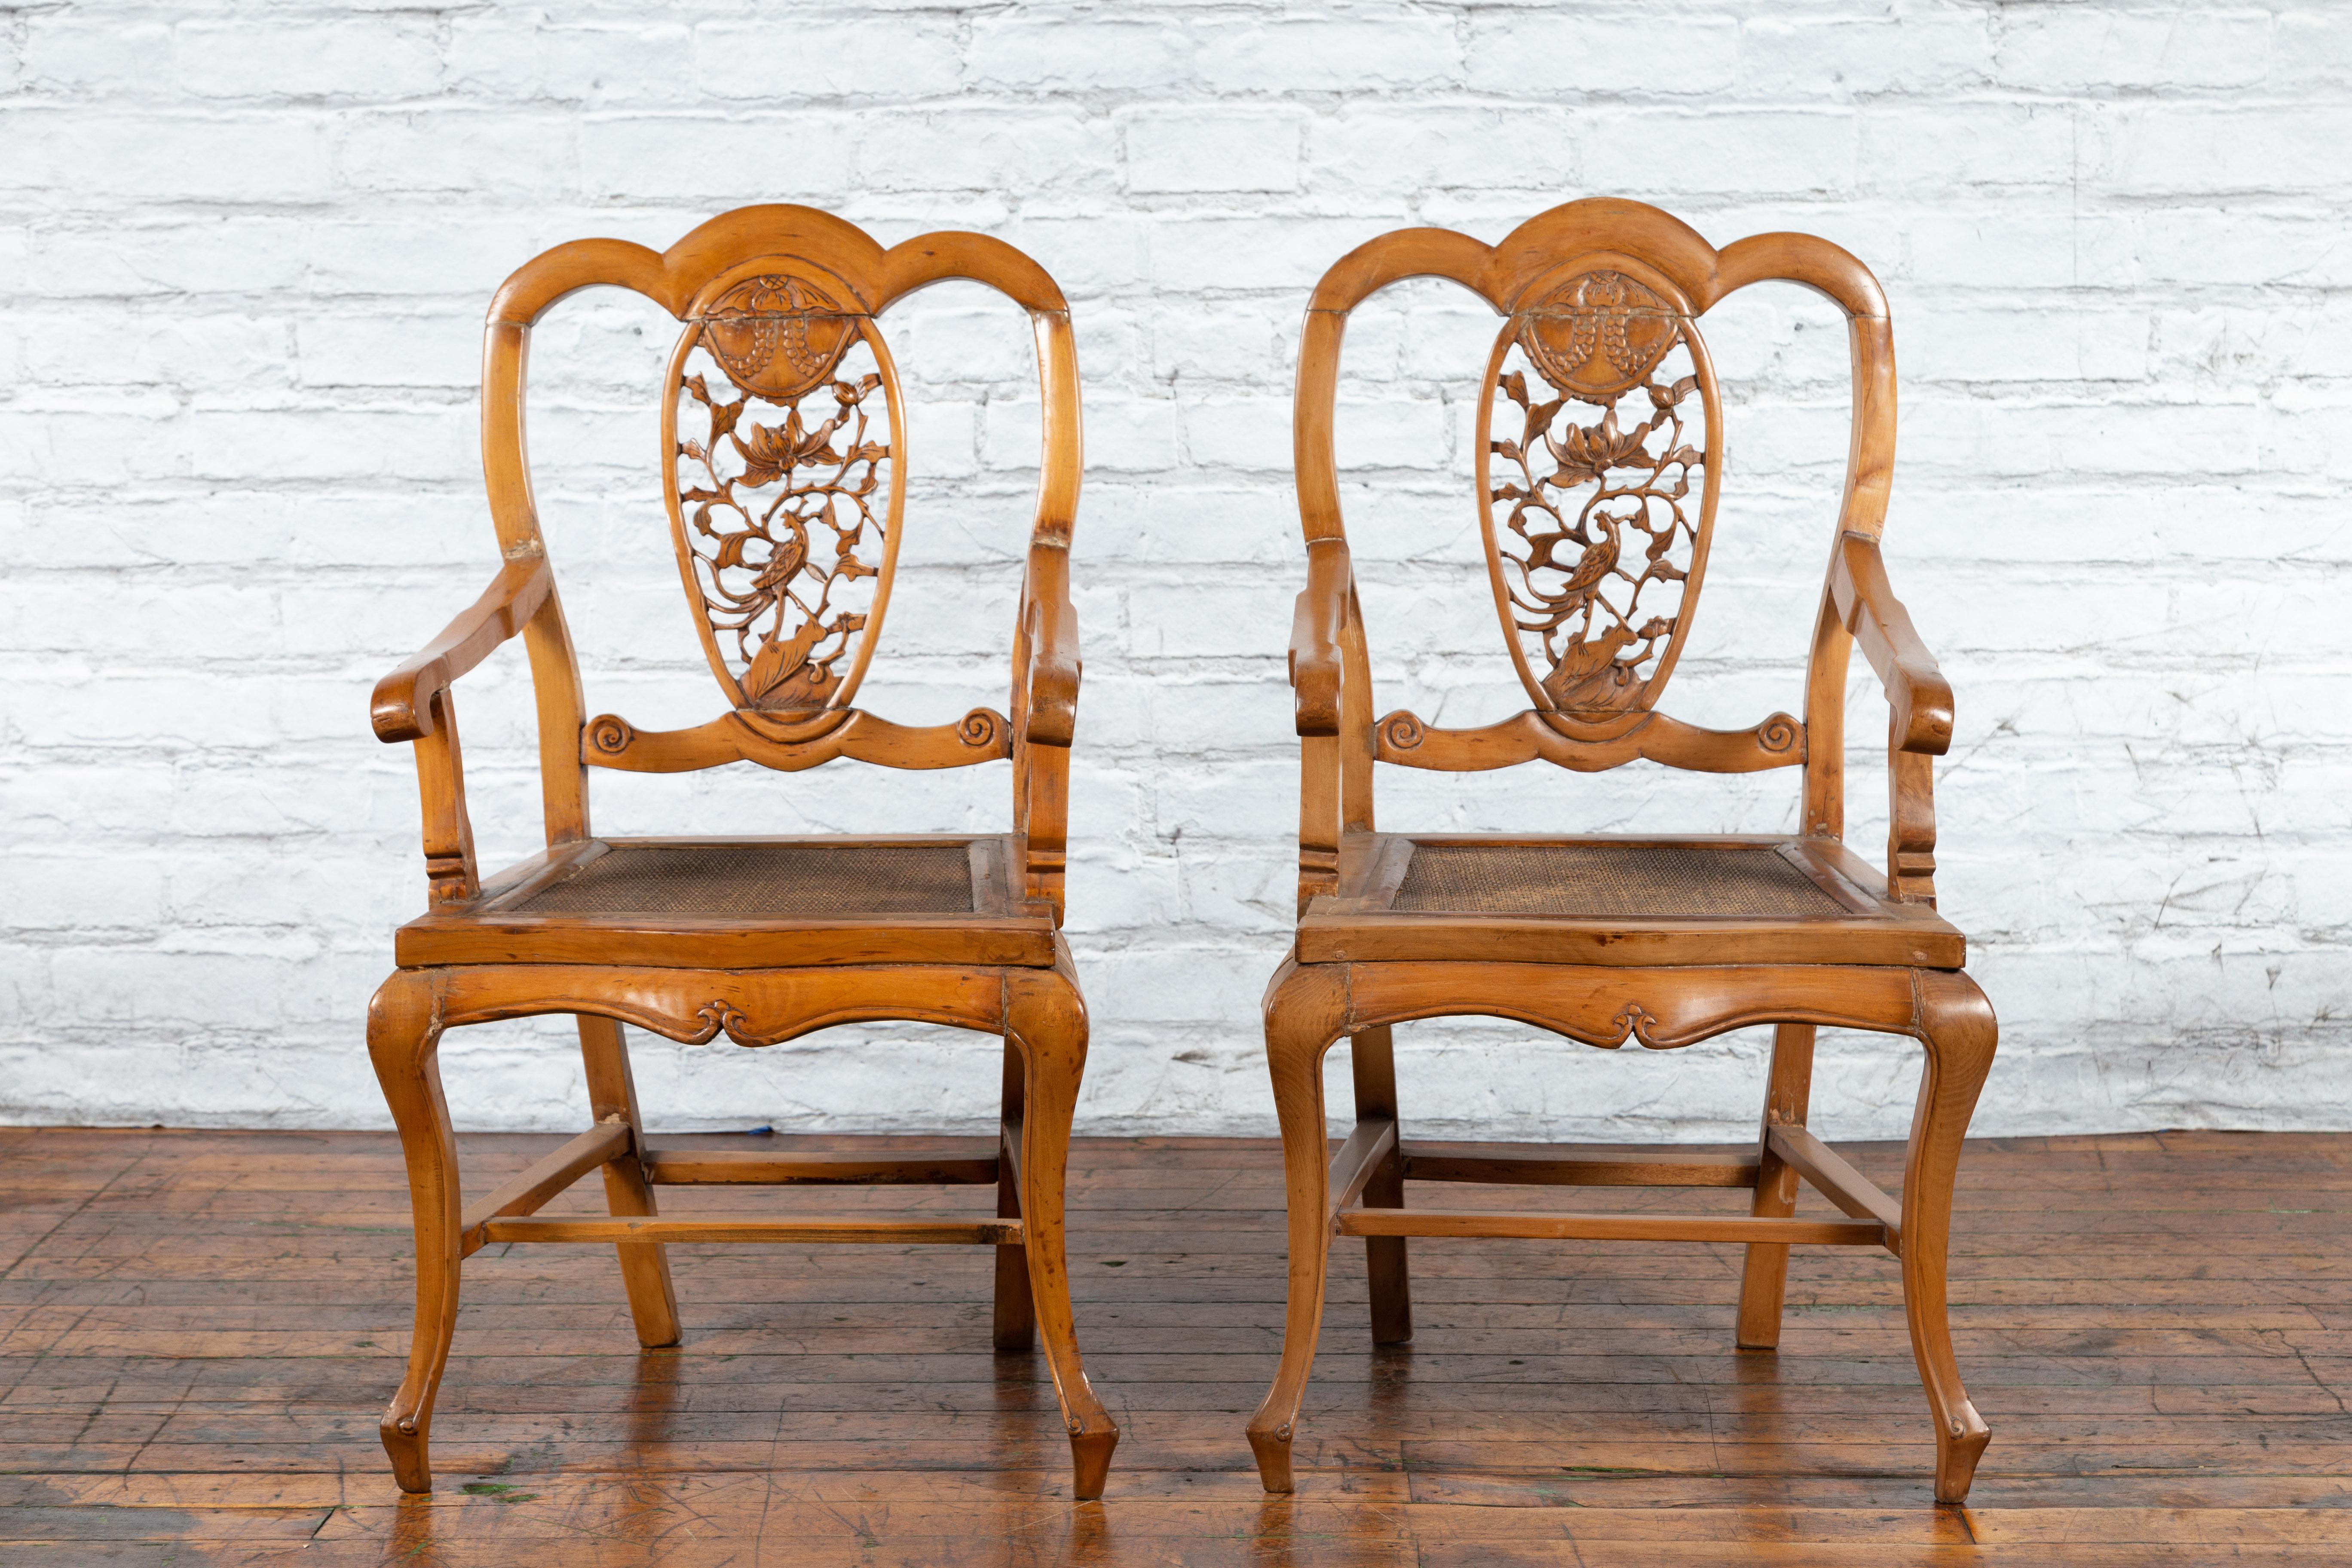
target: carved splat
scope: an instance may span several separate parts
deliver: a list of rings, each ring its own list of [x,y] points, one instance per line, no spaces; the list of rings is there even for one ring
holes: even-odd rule
[[[1649,710],[1664,686],[1687,632],[1706,557],[1717,488],[1719,406],[1712,369],[1687,312],[1658,289],[1608,265],[1594,265],[1538,293],[1507,320],[1491,358],[1479,416],[1486,436],[1479,455],[1482,523],[1497,609],[1519,673],[1538,709],[1577,725],[1606,722]]]
[[[673,362],[665,443],[673,468],[670,498],[675,545],[709,662],[737,706],[790,719],[845,708],[862,677],[887,602],[903,498],[899,401],[887,350],[868,315],[842,302],[848,291],[768,267],[725,288],[690,315]]]

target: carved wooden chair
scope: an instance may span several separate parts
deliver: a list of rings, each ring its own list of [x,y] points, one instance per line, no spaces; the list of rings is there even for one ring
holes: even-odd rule
[[[1880,552],[1895,437],[1895,377],[1886,301],[1870,271],[1834,244],[1798,234],[1760,235],[1717,251],[1675,218],[1637,203],[1585,200],[1546,212],[1491,247],[1448,230],[1398,231],[1348,254],[1319,282],[1306,317],[1294,417],[1297,483],[1309,562],[1289,650],[1303,761],[1297,940],[1265,995],[1265,1031],[1287,1175],[1289,1269],[1286,1339],[1277,1378],[1247,1427],[1266,1489],[1290,1490],[1297,1417],[1315,1351],[1332,1237],[1365,1237],[1374,1341],[1411,1337],[1406,1236],[1745,1242],[1738,1343],[1776,1347],[1790,1244],[1883,1246],[1899,1258],[1913,1348],[1936,1425],[1937,1498],[1961,1500],[1990,1433],[1964,1394],[1947,1330],[1945,1250],[1960,1143],[1995,1049],[1994,1016],[1962,967],[1965,938],[1934,910],[1931,763],[1951,739],[1953,695],[1889,587]],[[1464,284],[1507,318],[1487,363],[1478,416],[1480,516],[1494,599],[1530,709],[1485,728],[1441,730],[1403,710],[1374,720],[1365,639],[1340,514],[1333,448],[1334,389],[1349,311],[1391,282],[1427,275]],[[1722,471],[1722,408],[1697,319],[1730,292],[1765,279],[1809,284],[1848,315],[1854,384],[1849,472],[1811,647],[1802,721],[1778,712],[1745,731],[1701,730],[1655,710],[1698,604]],[[1401,1138],[1390,1032],[1405,1020],[1465,1014],[1517,1018],[1594,1047],[1678,1047],[1746,1025],[1777,1025],[1757,1152],[1729,1160],[1416,1142]],[[1803,831],[1790,836],[1662,838],[1382,834],[1373,827],[1374,763],[1465,773],[1539,760],[1581,773],[1638,759],[1711,773],[1801,769]],[[1900,1201],[1883,1194],[1805,1129],[1815,1029],[1825,1025],[1915,1036],[1927,1056]],[[1405,1181],[1752,1188],[1751,1216],[1417,1212],[1404,1205]],[[1850,647],[1857,639],[1888,695],[1892,828],[1884,878],[1843,844],[1843,707]],[[1350,1038],[1357,1122],[1335,1157],[1327,1150],[1320,1059],[1340,1037]],[[1793,1218],[1800,1177],[1851,1218]]]
[[[428,1425],[451,1342],[462,1260],[492,1241],[614,1244],[638,1339],[651,1348],[681,1337],[665,1247],[668,1242],[963,1243],[995,1247],[994,1344],[1024,1350],[1040,1332],[1072,1446],[1077,1496],[1099,1496],[1118,1432],[1086,1380],[1073,1331],[1064,1258],[1063,1179],[1088,1026],[1061,924],[1068,762],[1080,668],[1066,572],[1081,465],[1074,342],[1062,292],[1031,258],[971,233],[931,233],[886,250],[853,226],[808,208],[770,205],[724,214],[662,254],[611,239],[567,243],[529,262],[496,295],[487,327],[482,430],[489,504],[505,564],[483,597],[374,690],[373,728],[383,741],[415,742],[431,907],[396,934],[397,964],[369,1010],[369,1051],[399,1129],[411,1182],[418,1256],[417,1307],[408,1368],[380,1429],[402,1489],[429,1490]],[[901,296],[949,278],[992,285],[1028,310],[1038,340],[1045,432],[1039,498],[1013,642],[1009,716],[983,708],[936,728],[904,728],[852,706],[887,611],[899,548],[908,462],[899,382],[876,318]],[[579,669],[538,526],[524,449],[524,365],[531,326],[562,297],[600,283],[636,289],[683,322],[664,386],[661,461],[678,572],[729,711],[697,728],[655,733],[584,711]],[[645,1136],[620,1026],[627,1022],[677,1041],[768,1046],[829,1025],[881,1019],[926,1020],[1004,1037],[1002,1140],[988,1157],[719,1152]],[[1012,832],[994,836],[607,839],[589,826],[588,769],[675,773],[743,760],[793,773],[841,757],[917,770],[1012,760]],[[577,1015],[594,1125],[496,1190],[461,1205],[455,1145],[436,1063],[442,1031],[461,1024],[547,1013]],[[515,635],[524,638],[536,692],[547,850],[494,877],[477,875],[450,684]],[[980,1219],[698,1219],[657,1217],[657,1185],[743,1184],[980,1184],[995,1187],[995,1215]],[[532,1217],[545,1203],[591,1173],[601,1173],[611,1218]]]

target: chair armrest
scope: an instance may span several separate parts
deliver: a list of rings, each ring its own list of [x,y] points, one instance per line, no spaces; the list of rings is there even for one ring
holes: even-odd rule
[[[381,741],[389,743],[420,740],[434,732],[433,700],[500,645],[519,633],[547,600],[553,582],[543,554],[509,562],[478,601],[451,622],[430,644],[377,683],[372,700],[372,726]]]
[[[1317,541],[1308,545],[1308,585],[1297,597],[1288,660],[1289,680],[1296,691],[1296,731],[1300,737],[1336,736],[1339,728],[1343,664],[1339,641],[1344,623],[1352,572],[1345,544],[1338,541]]]
[[[1953,734],[1955,703],[1952,690],[1891,587],[1877,540],[1860,534],[1842,534],[1832,574],[1832,593],[1840,620],[1853,636],[1884,685],[1891,709],[1895,749],[1905,752],[1940,756],[1948,751]]]
[[[1033,552],[1027,627],[1029,642],[1025,739],[1031,743],[1068,748],[1073,742],[1082,669],[1076,614],[1068,595],[1066,555],[1057,550]]]

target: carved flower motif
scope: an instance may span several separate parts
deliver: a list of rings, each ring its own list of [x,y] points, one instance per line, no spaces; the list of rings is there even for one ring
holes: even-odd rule
[[[1643,447],[1653,428],[1653,422],[1645,422],[1622,433],[1617,426],[1614,405],[1606,410],[1600,423],[1591,426],[1570,426],[1557,438],[1547,434],[1544,441],[1559,466],[1548,482],[1561,488],[1590,482],[1614,468],[1648,466],[1650,460]]]
[[[781,426],[751,426],[748,441],[740,433],[732,437],[747,465],[738,483],[755,489],[772,484],[796,468],[841,460],[829,443],[841,420],[833,417],[813,427],[804,427],[795,405]]]

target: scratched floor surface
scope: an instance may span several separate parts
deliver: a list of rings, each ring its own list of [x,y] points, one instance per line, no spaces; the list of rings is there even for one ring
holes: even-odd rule
[[[433,1438],[440,1490],[402,1500],[373,1433],[406,1345],[411,1251],[397,1145],[385,1135],[0,1130],[0,1561],[11,1564],[905,1564],[1591,1565],[2352,1563],[2352,1136],[2191,1134],[1977,1142],[1963,1167],[1953,1270],[1955,1337],[1972,1395],[1995,1433],[1967,1509],[1932,1505],[1930,1427],[1913,1373],[1893,1259],[1857,1249],[1799,1250],[1781,1351],[1742,1354],[1731,1346],[1738,1251],[1727,1246],[1414,1241],[1416,1342],[1376,1351],[1366,1331],[1360,1248],[1343,1243],[1302,1429],[1297,1495],[1265,1498],[1240,1430],[1276,1364],[1283,1277],[1277,1159],[1260,1142],[1089,1141],[1073,1161],[1071,1269],[1088,1367],[1125,1432],[1103,1503],[1075,1505],[1042,1360],[991,1353],[985,1249],[705,1247],[672,1249],[687,1341],[674,1352],[637,1351],[609,1251],[591,1247],[492,1247],[475,1257]],[[667,1191],[668,1212],[954,1211],[982,1189],[792,1194]],[[1740,1205],[1742,1194],[1415,1188],[1412,1202],[1456,1206]],[[471,1192],[529,1163],[551,1139],[464,1138]],[[1899,1184],[1899,1148],[1844,1146],[1881,1185]]]

